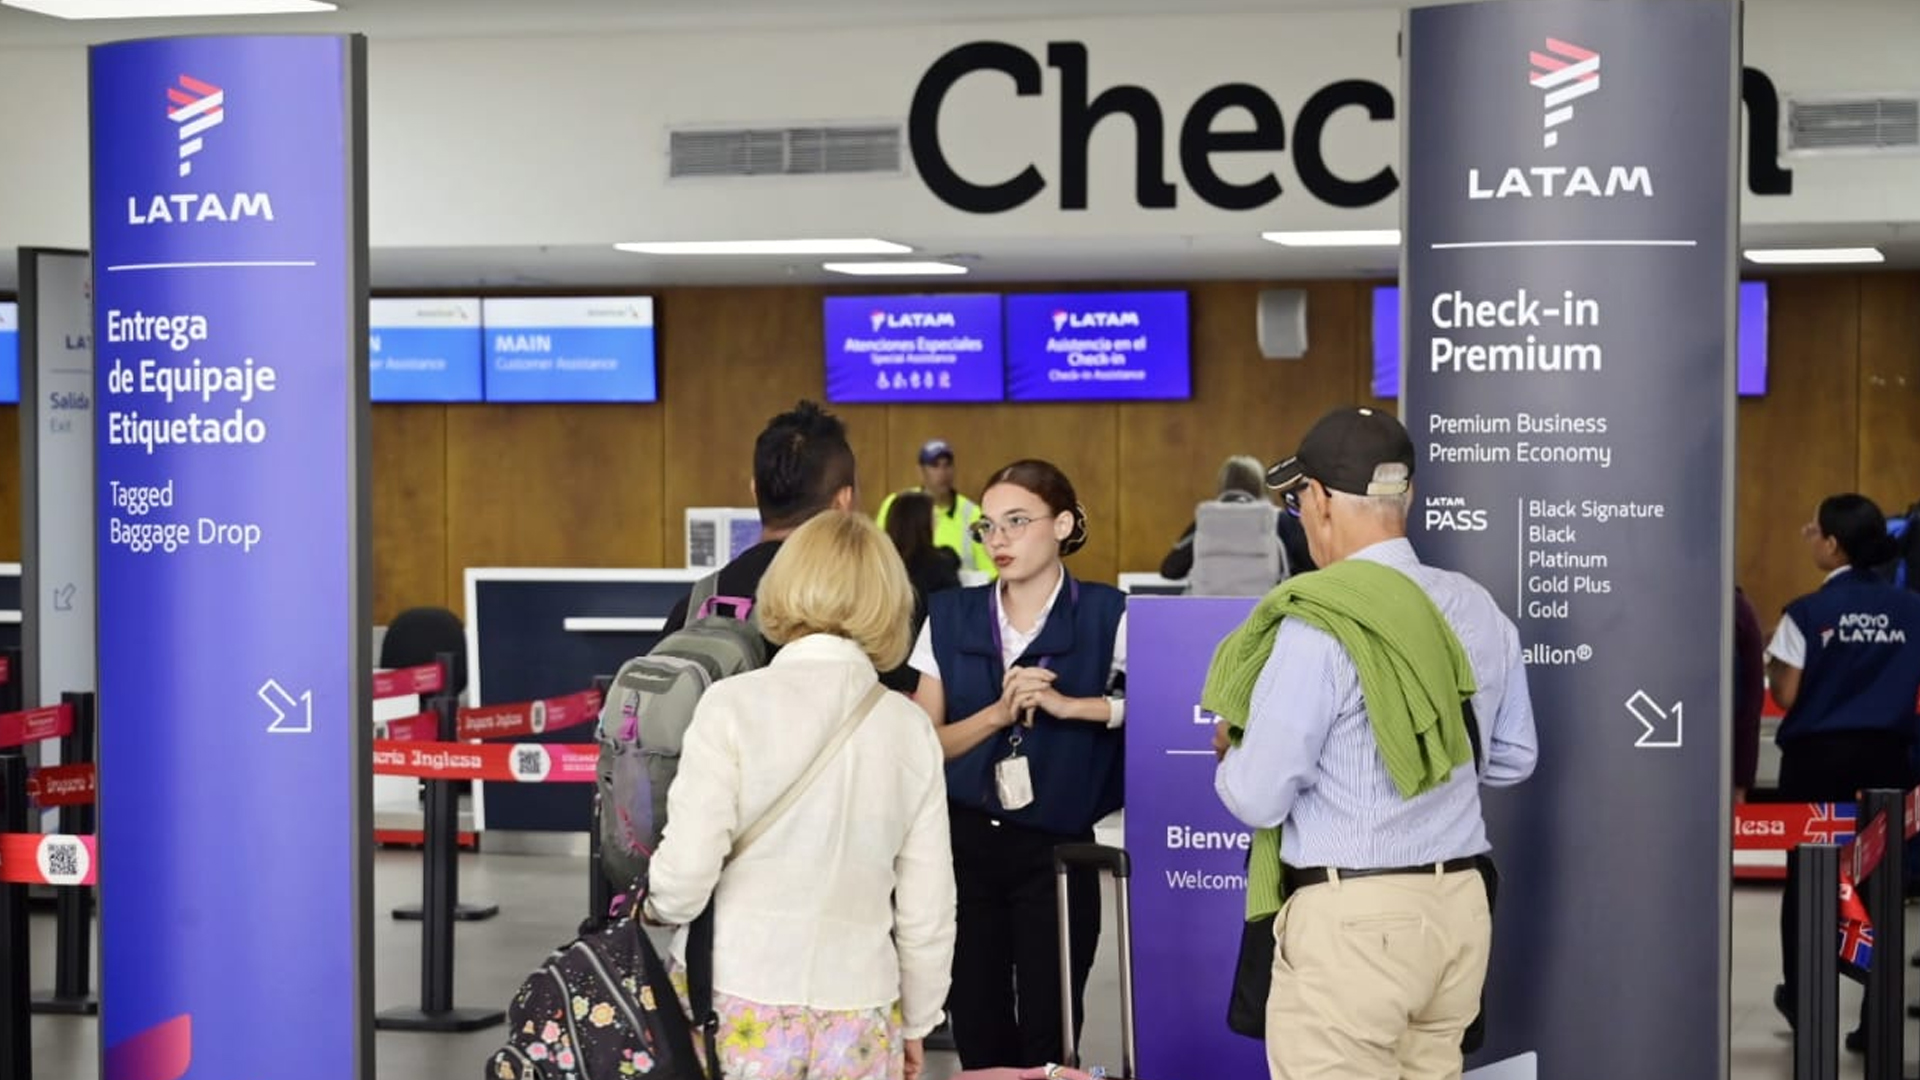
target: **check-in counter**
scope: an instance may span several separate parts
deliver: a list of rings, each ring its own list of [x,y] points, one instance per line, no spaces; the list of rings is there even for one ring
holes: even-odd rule
[[[588,688],[596,675],[613,675],[625,660],[645,653],[658,641],[670,610],[708,570],[691,569],[468,568],[465,572],[465,604],[472,701],[481,705],[510,703],[566,695]],[[590,825],[591,785],[579,784],[474,784],[474,827],[490,832],[514,830],[584,834]],[[594,739],[592,726],[581,726],[530,736],[526,741],[576,743]]]

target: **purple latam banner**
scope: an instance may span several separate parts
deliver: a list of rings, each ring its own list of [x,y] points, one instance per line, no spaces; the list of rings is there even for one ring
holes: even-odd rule
[[[1215,645],[1246,617],[1255,599],[1135,596],[1128,603],[1128,736],[1126,750],[1126,844],[1134,869],[1132,896],[1134,982],[1137,1016],[1152,1018],[1138,1028],[1139,1075],[1147,1077],[1262,1077],[1267,1075],[1263,1043],[1231,1033],[1225,1022],[1245,911],[1245,865],[1251,833],[1223,808],[1214,792],[1213,719],[1198,704]]]
[[[1739,284],[1737,308],[1737,393],[1741,396],[1764,396],[1766,392],[1768,364],[1768,292],[1766,282],[1750,282]],[[1399,396],[1401,351],[1400,289],[1396,286],[1379,286],[1374,291],[1372,304],[1373,364],[1373,395],[1382,398],[1395,398]]]
[[[1008,399],[1018,401],[1095,400],[1185,400],[1191,396],[1190,332],[1187,293],[1180,291],[1046,294],[1011,295],[1006,299]]]
[[[824,309],[827,398],[832,403],[907,402],[932,403],[1001,401],[1004,397],[1001,314],[1001,297],[993,294],[964,295],[828,297]]]
[[[369,767],[364,552],[367,309],[365,282],[363,38],[335,36],[147,39],[90,50],[91,187],[95,352],[100,812],[103,1056],[105,1080],[338,1080],[371,1075],[368,841]]]

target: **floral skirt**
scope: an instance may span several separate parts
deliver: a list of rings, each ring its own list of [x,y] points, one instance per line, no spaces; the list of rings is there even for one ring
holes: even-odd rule
[[[718,1039],[722,1068],[728,1080],[901,1080],[904,1074],[904,1044],[898,1007],[845,1011],[818,1010],[799,1006],[771,1006],[716,992],[714,1005],[720,1020]],[[673,985],[684,1001],[688,995],[684,967],[674,964],[671,973]],[[696,1031],[697,1051],[704,1056],[704,1043]]]

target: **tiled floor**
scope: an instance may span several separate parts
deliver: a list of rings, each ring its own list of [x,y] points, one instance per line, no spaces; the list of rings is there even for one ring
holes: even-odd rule
[[[456,944],[458,1004],[503,1006],[523,976],[554,945],[566,939],[583,914],[584,859],[490,854],[462,857],[462,894],[499,901],[503,914],[487,923],[459,925]],[[1778,966],[1776,891],[1761,886],[1735,890],[1733,939],[1732,1076],[1738,1080],[1788,1080],[1791,1074],[1788,1035],[1769,1001]],[[378,1008],[405,1005],[419,990],[419,926],[385,917],[392,905],[418,898],[420,884],[419,855],[387,850],[376,855],[376,960]],[[480,1080],[482,1060],[503,1036],[499,1028],[474,1034],[445,1036],[381,1033],[377,1040],[378,1075],[391,1080]],[[96,1022],[88,1019],[40,1018],[34,1022],[35,1080],[92,1080],[96,1075]],[[1117,1061],[1115,970],[1108,934],[1090,993],[1091,1014],[1086,1049],[1089,1060]],[[51,914],[34,916],[36,987],[50,983],[53,920]],[[935,1055],[928,1080],[945,1080],[958,1070],[952,1055]],[[1843,993],[1842,1016],[1857,1016],[1858,992],[1849,985]],[[1861,1076],[1860,1058],[1846,1056],[1842,1076]],[[1911,918],[1908,940],[1920,941]],[[1918,1043],[1910,1025],[1909,1054]]]

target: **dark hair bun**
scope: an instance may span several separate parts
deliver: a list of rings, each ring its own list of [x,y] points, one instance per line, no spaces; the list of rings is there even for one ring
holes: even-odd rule
[[[1077,503],[1072,507],[1073,529],[1068,537],[1060,542],[1060,553],[1063,557],[1071,555],[1085,546],[1088,538],[1088,521],[1084,507]]]

